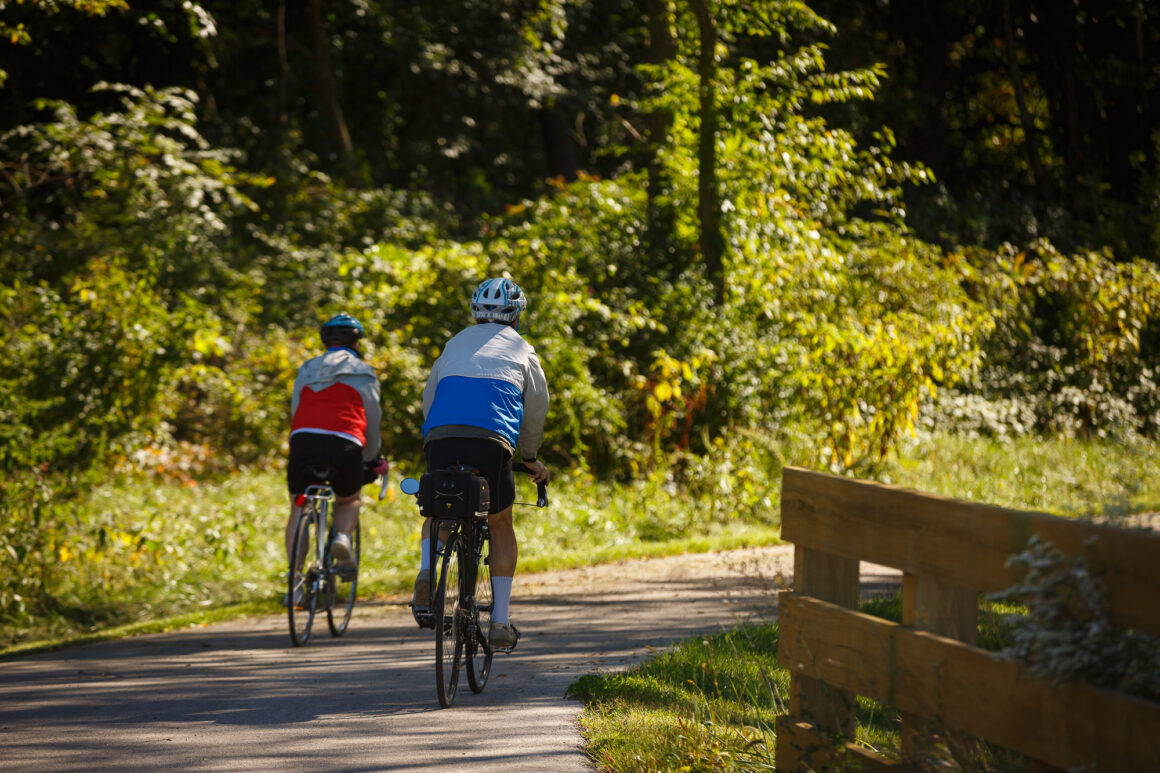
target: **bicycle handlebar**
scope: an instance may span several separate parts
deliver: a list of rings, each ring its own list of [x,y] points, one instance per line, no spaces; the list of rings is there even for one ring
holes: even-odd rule
[[[537,499],[536,506],[542,508],[548,506],[547,487],[547,482],[537,482]],[[533,474],[532,469],[521,461],[514,461],[512,465],[513,472],[521,472],[530,476]]]

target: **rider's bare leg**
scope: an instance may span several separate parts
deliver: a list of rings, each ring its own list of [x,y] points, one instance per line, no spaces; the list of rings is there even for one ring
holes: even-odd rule
[[[291,495],[290,513],[285,528],[285,549],[288,562],[290,561],[291,552],[293,549],[293,542],[298,521],[301,512],[301,508],[294,504],[295,495]]]
[[[518,555],[518,548],[513,523],[513,509],[510,505],[505,510],[489,515],[488,520],[490,537],[489,560],[490,569],[493,576],[513,577],[516,567]]]
[[[512,517],[512,506],[489,516],[489,528],[490,540],[489,557],[494,605],[491,619],[497,623],[508,623],[511,589],[518,556],[518,549]]]
[[[361,490],[350,496],[336,498],[334,519],[337,531],[352,535],[357,525],[361,502]]]

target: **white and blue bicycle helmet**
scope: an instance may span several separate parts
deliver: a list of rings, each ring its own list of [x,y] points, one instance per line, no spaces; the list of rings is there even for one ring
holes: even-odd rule
[[[472,296],[470,306],[473,317],[478,321],[492,321],[510,323],[515,322],[527,304],[526,296],[517,284],[506,278],[492,278],[484,281],[477,287]]]

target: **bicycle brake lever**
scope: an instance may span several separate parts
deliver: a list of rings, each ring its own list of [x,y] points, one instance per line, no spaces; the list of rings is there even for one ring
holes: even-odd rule
[[[388,475],[384,474],[381,478],[381,482],[380,491],[378,497],[378,501],[382,501],[386,497],[389,486],[389,480]]]

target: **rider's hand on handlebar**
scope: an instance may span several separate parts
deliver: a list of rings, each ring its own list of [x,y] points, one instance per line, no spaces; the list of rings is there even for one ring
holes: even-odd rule
[[[532,480],[538,483],[548,483],[550,476],[549,470],[544,463],[538,460],[530,461],[524,460],[523,463],[529,470]]]
[[[378,477],[385,475],[389,470],[389,464],[387,460],[381,457],[378,457],[365,463],[365,468],[368,474]]]

